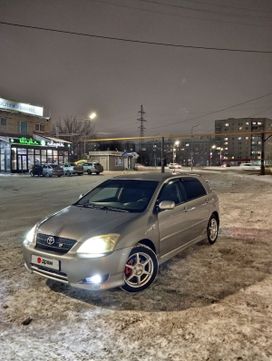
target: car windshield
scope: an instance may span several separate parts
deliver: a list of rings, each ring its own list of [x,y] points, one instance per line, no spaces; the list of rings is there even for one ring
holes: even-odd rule
[[[73,205],[90,208],[97,208],[116,211],[137,212],[141,212],[145,210],[151,199],[158,184],[158,182],[154,181],[130,180],[122,180],[115,179],[113,180],[109,180],[104,182],[84,196],[77,202]]]

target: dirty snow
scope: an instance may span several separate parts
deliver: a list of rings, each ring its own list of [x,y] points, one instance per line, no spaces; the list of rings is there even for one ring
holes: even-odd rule
[[[206,173],[204,175],[219,194],[221,209],[221,235],[217,243],[211,247],[205,242],[190,248],[162,266],[157,280],[151,288],[140,294],[130,295],[118,289],[99,293],[74,289],[28,274],[23,267],[21,248],[24,233],[37,221],[49,213],[67,205],[106,176],[89,176],[54,179],[43,179],[23,177],[0,177],[0,360],[44,360],[48,361],[101,360],[121,361],[128,360],[218,361],[223,360],[267,361],[272,359],[272,256],[272,216],[272,184],[247,176],[239,176],[228,172]],[[28,325],[21,325],[24,320]]]

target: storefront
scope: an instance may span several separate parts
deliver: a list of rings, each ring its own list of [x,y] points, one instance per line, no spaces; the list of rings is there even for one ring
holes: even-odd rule
[[[12,172],[16,173],[29,172],[34,164],[42,164],[46,163],[55,164],[62,164],[69,161],[70,142],[55,138],[37,135],[33,135],[33,137],[0,137],[0,172]]]

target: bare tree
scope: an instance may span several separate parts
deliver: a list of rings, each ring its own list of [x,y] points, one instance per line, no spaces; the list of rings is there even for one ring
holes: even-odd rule
[[[76,116],[67,116],[58,120],[56,123],[55,128],[55,132],[56,136],[63,138],[72,142],[72,153],[75,158],[81,157],[87,153],[88,149],[88,144],[87,140],[91,138],[95,138],[95,127],[92,121],[88,119],[83,120],[79,120]]]

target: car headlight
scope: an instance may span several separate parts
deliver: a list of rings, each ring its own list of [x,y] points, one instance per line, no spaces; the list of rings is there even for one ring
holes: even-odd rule
[[[105,235],[95,236],[88,239],[81,245],[77,251],[77,253],[87,257],[100,257],[106,254],[107,253],[112,252],[118,240],[120,235],[118,234],[107,234]]]
[[[26,235],[23,243],[25,243],[23,244],[27,246],[31,245],[34,245],[35,243],[36,233],[37,225],[36,225],[30,229]]]

